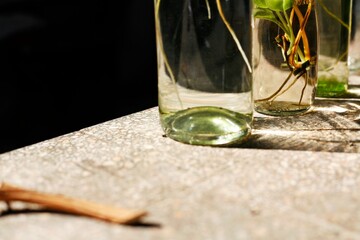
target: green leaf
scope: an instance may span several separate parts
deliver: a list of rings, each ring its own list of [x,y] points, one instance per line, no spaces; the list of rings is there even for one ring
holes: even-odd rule
[[[285,33],[288,33],[286,26],[284,26],[282,22],[277,19],[279,18],[276,18],[272,10],[268,9],[260,8],[255,8],[253,12],[255,18],[257,18],[271,21],[278,25]]]
[[[254,16],[255,18],[259,18],[272,21],[278,23],[279,23],[279,22],[270,9],[260,8],[256,8],[254,11]]]
[[[266,8],[275,11],[285,11],[292,7],[294,2],[294,0],[253,0],[255,5],[260,8]]]
[[[265,0],[254,0],[254,3],[257,7],[262,8],[268,8],[266,4]]]

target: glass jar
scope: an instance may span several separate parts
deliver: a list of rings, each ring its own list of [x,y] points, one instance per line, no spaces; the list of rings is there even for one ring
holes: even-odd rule
[[[158,94],[160,121],[166,136],[183,143],[198,145],[228,145],[244,141],[251,133],[253,117],[251,52],[252,48],[251,5],[249,0],[155,0],[155,13],[158,67]]]
[[[253,57],[253,65],[254,69],[253,78],[254,107],[257,112],[268,115],[281,116],[303,113],[310,109],[314,101],[315,95],[317,76],[317,62],[318,46],[317,23],[314,0],[254,0],[254,6]]]
[[[348,92],[349,70],[348,61],[351,27],[352,0],[317,0],[319,31],[320,38],[318,78],[317,92],[316,96],[321,97],[342,97]]]
[[[351,16],[351,27],[349,53],[349,59],[348,63],[349,65],[350,75],[359,76],[360,76],[360,0],[353,0],[352,12]]]

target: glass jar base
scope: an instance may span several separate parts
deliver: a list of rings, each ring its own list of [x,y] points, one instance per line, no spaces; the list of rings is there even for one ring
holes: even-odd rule
[[[165,132],[165,135],[177,141],[194,145],[205,145],[220,146],[229,145],[242,142],[250,136],[251,132],[251,128],[252,116],[245,115],[222,108],[216,107],[195,107],[179,111],[173,114],[161,114],[161,120],[162,126]]]
[[[274,116],[288,116],[295,115],[307,112],[311,107],[310,105],[300,105],[297,103],[282,101],[255,101],[254,108],[255,111],[262,114]]]

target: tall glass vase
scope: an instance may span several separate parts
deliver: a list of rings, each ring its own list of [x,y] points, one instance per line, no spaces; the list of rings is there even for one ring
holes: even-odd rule
[[[340,97],[345,95],[348,89],[349,71],[348,61],[351,27],[352,0],[317,0],[320,42],[318,79],[317,94],[318,97]]]
[[[254,69],[253,78],[254,107],[257,112],[268,115],[281,116],[299,114],[308,111],[312,106],[315,95],[317,76],[317,68],[318,46],[317,23],[315,0],[254,0],[254,20],[253,43],[254,48],[253,57],[253,65]]]
[[[253,117],[252,94],[251,37],[252,37],[250,0],[154,0],[155,11],[158,69],[158,94],[160,121],[166,136],[183,143],[198,145],[228,145],[244,141],[251,133]]]
[[[350,75],[359,76],[360,76],[360,0],[353,0],[351,23],[351,33],[349,51],[349,59],[348,63],[349,65]]]

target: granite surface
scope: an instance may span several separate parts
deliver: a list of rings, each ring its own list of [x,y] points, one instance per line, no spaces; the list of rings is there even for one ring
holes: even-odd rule
[[[44,192],[60,194],[118,206],[146,210],[149,214],[141,224],[131,226],[114,224],[90,218],[42,211],[20,211],[32,207],[18,204],[19,211],[8,215],[5,204],[0,204],[3,214],[0,218],[0,240],[39,239],[113,240],[118,239],[138,240],[187,239],[195,240],[212,239],[216,240],[299,239],[345,240],[360,239],[360,99],[340,99],[335,100],[317,100],[313,110],[307,114],[295,117],[277,118],[256,115],[254,122],[254,133],[247,143],[229,148],[193,146],[180,143],[165,137],[159,125],[157,107],[109,121],[0,155],[0,180]]]

